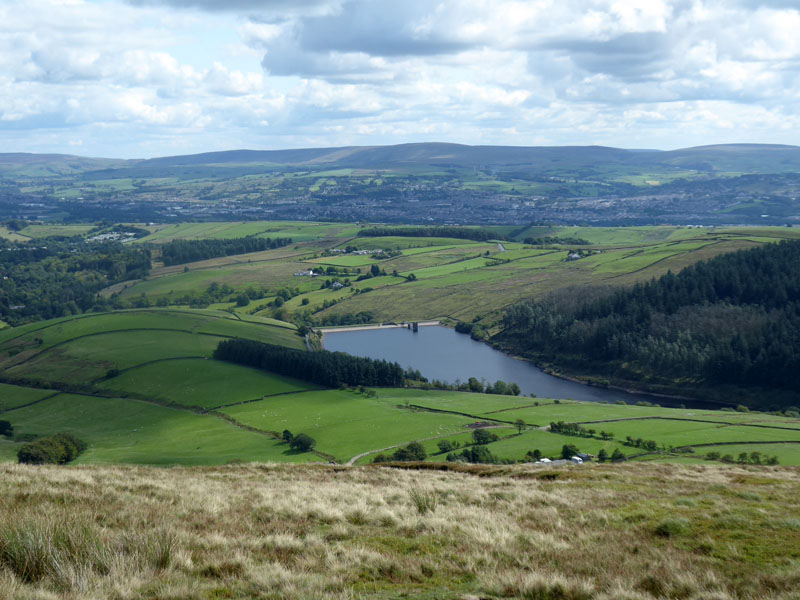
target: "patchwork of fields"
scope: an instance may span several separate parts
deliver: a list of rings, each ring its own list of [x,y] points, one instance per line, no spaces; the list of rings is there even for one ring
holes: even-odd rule
[[[784,228],[734,229],[647,227],[621,229],[536,227],[516,232],[515,239],[554,237],[586,240],[579,247],[566,244],[531,245],[518,241],[475,241],[448,238],[358,237],[359,225],[271,222],[148,225],[151,234],[135,242],[162,243],[172,239],[241,237],[248,235],[293,237],[293,243],[283,248],[168,267],[157,266],[146,280],[124,283],[105,291],[125,299],[146,298],[141,308],[72,316],[0,331],[0,417],[14,426],[14,439],[0,438],[0,460],[13,460],[23,441],[65,430],[90,443],[79,463],[218,464],[234,461],[265,461],[361,463],[413,441],[421,441],[431,460],[444,460],[439,442],[470,445],[475,424],[491,425],[498,438],[487,446],[499,460],[518,461],[533,450],[557,458],[566,443],[592,454],[622,452],[633,460],[700,461],[705,454],[776,456],[781,464],[800,465],[800,419],[765,414],[600,404],[416,389],[323,389],[302,381],[211,359],[214,348],[224,338],[245,338],[302,350],[307,344],[289,319],[299,313],[318,319],[364,312],[376,321],[440,318],[474,320],[491,329],[503,307],[521,298],[576,284],[617,285],[647,279],[723,252],[800,236],[798,231]],[[232,291],[205,310],[183,306],[147,307],[152,301],[165,300],[168,305],[180,294],[201,295],[212,284]],[[318,442],[314,452],[292,452],[279,437],[286,430],[309,434]],[[32,238],[87,230],[32,225],[16,234]],[[548,431],[550,422],[580,423],[591,435],[578,437]],[[240,307],[235,299],[248,288],[260,288],[262,297]],[[391,258],[344,252],[347,247],[391,251]],[[321,277],[295,276],[314,267],[328,270]],[[657,452],[628,441],[627,437],[654,442]],[[323,285],[325,279],[349,283],[337,289]],[[581,259],[565,260],[576,249],[587,251]],[[357,281],[377,264],[379,275]]]
[[[279,222],[241,222],[233,223],[200,223],[148,226],[152,233],[134,243],[162,243],[174,239],[211,239],[253,236],[291,237],[294,243],[284,248],[169,267],[156,266],[146,281],[122,283],[105,290],[106,296],[115,292],[129,302],[144,295],[152,304],[160,300],[175,305],[188,295],[199,296],[214,282],[240,291],[251,288],[268,290],[264,299],[241,309],[232,302],[216,307],[233,307],[240,314],[274,315],[276,309],[266,306],[283,287],[294,291],[292,302],[282,307],[285,317],[301,310],[322,319],[369,312],[379,321],[436,319],[472,320],[476,318],[490,328],[502,310],[522,298],[538,297],[563,287],[585,285],[614,286],[643,281],[717,255],[783,239],[800,239],[799,230],[784,228],[705,228],[669,227],[594,228],[584,227],[533,227],[510,233],[508,228],[495,228],[499,236],[514,233],[514,241],[482,242],[450,238],[358,237],[359,225]],[[536,247],[522,243],[525,238],[540,238],[581,239],[588,243],[580,246],[556,243]],[[348,246],[366,250],[388,249],[400,253],[389,258],[344,253]],[[354,283],[344,290],[320,289],[326,277]],[[315,268],[331,271],[324,278],[296,277],[295,273]],[[355,283],[357,278],[367,273],[375,265],[388,275]],[[570,251],[581,248],[591,254],[578,260],[567,260]]]
[[[743,452],[777,457],[781,464],[800,464],[800,419],[764,414],[599,404],[418,389],[323,389],[305,382],[209,358],[219,340],[237,337],[304,349],[303,340],[292,327],[251,316],[246,322],[227,312],[154,308],[70,317],[0,331],[0,411],[0,420],[8,420],[14,428],[14,439],[0,438],[0,460],[14,460],[17,450],[26,439],[65,431],[87,441],[90,446],[77,463],[220,464],[235,461],[324,462],[369,463],[376,454],[419,440],[433,461],[445,460],[437,445],[444,440],[468,446],[477,423],[491,426],[498,439],[487,446],[499,460],[519,461],[533,449],[557,459],[564,444],[575,444],[582,452],[611,454],[618,449],[634,460],[698,461],[711,450],[737,457]],[[279,437],[286,430],[310,435],[318,442],[314,452],[294,453]],[[576,422],[596,432],[590,437],[575,437],[547,431],[550,422]],[[628,436],[657,442],[659,454],[625,444]]]

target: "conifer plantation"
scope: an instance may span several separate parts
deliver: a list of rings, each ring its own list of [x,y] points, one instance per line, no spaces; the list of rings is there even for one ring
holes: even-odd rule
[[[688,388],[720,384],[762,388],[784,392],[783,406],[796,405],[800,392],[800,269],[800,241],[786,241],[720,256],[626,289],[607,290],[562,290],[541,301],[522,301],[506,311],[503,320],[504,331],[498,338],[510,348],[540,360],[590,372],[634,381],[648,378],[685,383]],[[767,409],[768,404],[753,400],[752,405]]]

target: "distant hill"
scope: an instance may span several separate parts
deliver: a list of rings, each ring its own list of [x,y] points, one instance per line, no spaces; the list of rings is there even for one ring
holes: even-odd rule
[[[398,145],[272,150],[243,149],[147,159],[119,160],[52,154],[0,154],[0,222],[4,219],[143,222],[170,222],[190,220],[290,219],[368,221],[387,223],[412,223],[520,225],[535,222],[619,225],[667,223],[800,225],[800,147],[751,144],[714,145],[668,151],[590,146],[534,147],[512,146],[475,146],[446,143],[415,143]]]
[[[159,158],[143,161],[139,166],[153,166],[270,164],[284,166],[319,166],[379,169],[404,167],[503,168],[528,168],[606,166],[615,164],[651,166],[656,165],[686,168],[703,171],[726,171],[756,173],[770,173],[800,170],[800,147],[792,146],[745,144],[706,146],[670,151],[646,150],[630,150],[599,146],[518,147],[514,146],[473,146],[443,143],[413,143],[400,145],[283,150],[271,151],[239,150]]]
[[[90,158],[61,154],[2,153],[0,154],[0,176],[24,176],[37,177],[60,176],[77,174],[89,171],[122,166],[131,162],[117,159],[95,158]]]
[[[800,146],[745,144],[714,145],[668,151],[625,149],[597,146],[518,147],[514,146],[474,146],[444,143],[412,143],[399,145],[273,150],[236,150],[138,160],[119,160],[52,154],[0,154],[0,174],[63,175],[104,169],[123,170],[137,166],[137,171],[187,166],[234,166],[257,165],[281,167],[390,169],[405,168],[484,168],[533,170],[568,169],[590,167],[603,169],[613,166],[670,167],[709,172],[757,173],[779,173],[800,171]]]

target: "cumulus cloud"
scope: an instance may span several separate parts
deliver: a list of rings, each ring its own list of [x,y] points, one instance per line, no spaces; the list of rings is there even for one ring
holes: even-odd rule
[[[195,9],[213,12],[246,12],[262,14],[324,14],[334,11],[340,4],[340,0],[125,0],[130,4],[136,6],[163,6],[181,9]]]
[[[427,140],[505,144],[591,144],[674,147],[725,141],[795,142],[800,93],[800,15],[795,2],[776,0],[419,0],[116,0],[98,3],[87,0],[7,0],[0,4],[0,138],[8,149],[56,151],[71,143],[90,153],[137,156],[219,148],[390,143]]]

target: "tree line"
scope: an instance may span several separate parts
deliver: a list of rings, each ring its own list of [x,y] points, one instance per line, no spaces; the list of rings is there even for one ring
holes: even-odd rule
[[[649,375],[660,377],[662,381],[684,381],[691,385],[730,384],[800,392],[800,267],[800,241],[785,241],[722,255],[636,286],[614,290],[563,290],[541,301],[530,300],[517,303],[507,310],[503,319],[504,330],[497,339],[515,351],[566,366],[633,380]]]
[[[309,352],[243,339],[229,339],[219,343],[214,353],[213,358],[257,368],[307,381],[328,387],[339,387],[343,385],[363,386],[400,387],[405,384],[405,373],[399,364],[381,360],[352,356],[346,353],[325,351]]]
[[[361,237],[384,237],[391,236],[432,238],[444,237],[449,238],[466,239],[476,241],[484,241],[496,239],[505,239],[504,235],[491,230],[480,228],[469,228],[441,226],[428,226],[424,227],[376,227],[361,229],[357,235]]]
[[[188,240],[178,239],[168,242],[162,246],[162,259],[165,266],[169,266],[227,256],[263,251],[282,247],[292,243],[292,238],[272,238],[245,237],[241,238]]]
[[[526,237],[523,241],[524,244],[531,245],[550,245],[554,244],[567,245],[571,245],[575,246],[580,245],[589,245],[592,243],[582,238],[570,237],[544,236],[546,237]]]

